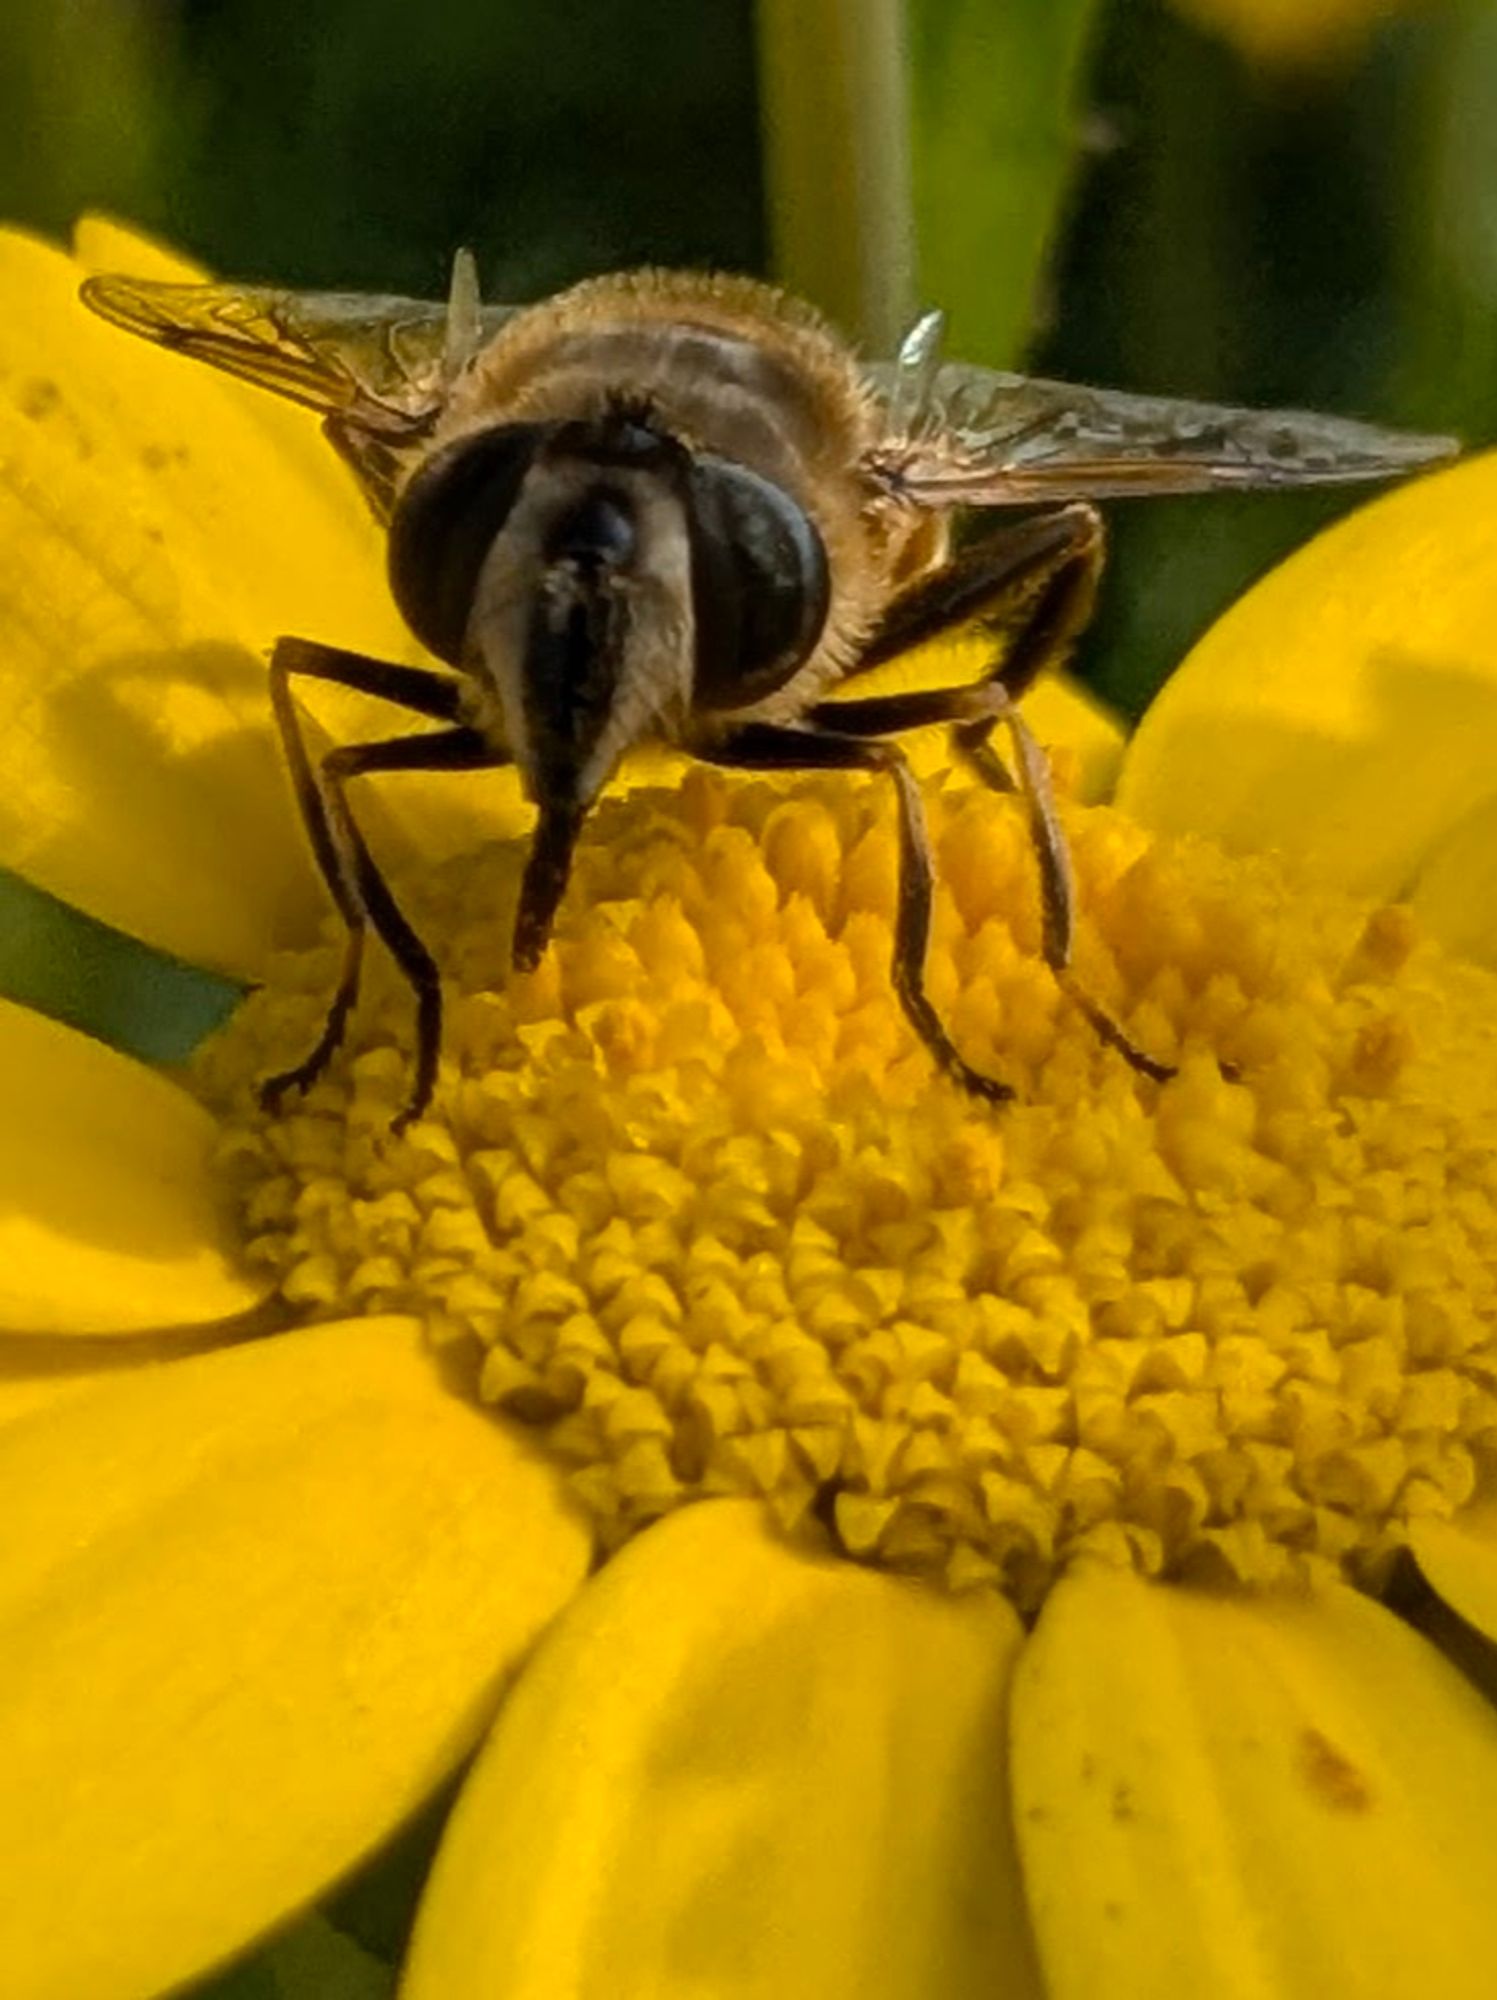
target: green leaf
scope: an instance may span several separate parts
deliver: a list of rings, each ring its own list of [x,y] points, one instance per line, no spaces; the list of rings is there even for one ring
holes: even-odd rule
[[[170,1064],[184,1062],[198,1042],[220,1025],[243,994],[236,984],[171,958],[78,911],[8,871],[0,869],[0,995],[31,1006],[143,1060]]]
[[[1399,357],[1399,409],[1410,421],[1450,428],[1477,439],[1490,435],[1497,412],[1497,156],[1497,122],[1491,113],[1497,89],[1497,14],[1489,5],[1469,5],[1452,10],[1422,72],[1416,76],[1418,121],[1404,147],[1412,193],[1395,220],[1402,233],[1402,352]]]
[[[1014,360],[1034,324],[1037,293],[1060,221],[1084,119],[1076,105],[1095,0],[761,0],[758,15],[766,178],[777,272],[790,287],[812,298],[873,352],[889,353],[920,306],[939,305],[949,313],[951,352],[996,364]]]
[[[756,11],[764,166],[775,270],[785,285],[817,303],[845,330],[876,352],[888,353],[912,317],[916,301],[906,78],[901,0],[760,0]]]
[[[0,208],[65,235],[79,209],[96,200],[103,187],[121,210],[145,207],[155,187],[161,104],[169,101],[175,30],[172,12],[138,0],[111,0],[109,5],[56,4],[58,0],[9,0],[0,10]]]
[[[920,303],[940,306],[948,316],[948,351],[965,359],[1010,366],[1024,353],[1039,313],[1048,260],[1063,219],[1086,116],[1078,104],[1095,5],[1085,0],[907,0],[914,214]]]

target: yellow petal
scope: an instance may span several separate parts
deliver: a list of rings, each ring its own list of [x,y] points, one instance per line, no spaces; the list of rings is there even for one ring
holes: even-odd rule
[[[1497,1962],[1497,1817],[1497,1715],[1435,1649],[1374,1602],[1339,1588],[1314,1598],[1227,1598],[1152,1585],[1126,1573],[1095,1570],[1068,1578],[1051,1598],[1014,1678],[1013,1753],[1016,1822],[1040,1954],[1052,2000],[1210,1995],[1213,2000],[1300,2000],[1488,1996]]]
[[[464,1756],[491,1715],[506,1675],[585,1572],[589,1537],[561,1500],[556,1478],[514,1435],[446,1388],[414,1322],[374,1319],[291,1334],[137,1374],[0,1431],[0,1741],[0,1993],[41,2000],[145,2000],[212,1964],[315,1897],[404,1818]]]
[[[1410,1539],[1414,1553],[1434,1590],[1464,1619],[1491,1640],[1497,1641],[1497,1501],[1486,1500],[1466,1509],[1452,1521],[1428,1519],[1417,1524]]]
[[[86,1392],[117,1379],[129,1371],[179,1360],[227,1343],[225,1331],[216,1328],[205,1334],[135,1335],[126,1342],[115,1338],[46,1337],[0,1333],[0,1427],[69,1396]]]
[[[11,1332],[116,1333],[227,1320],[256,1306],[270,1290],[270,1280],[245,1268],[218,1202],[211,1162],[215,1125],[201,1106],[164,1078],[83,1035],[13,1003],[0,1002],[0,1073],[5,1079],[5,1119],[0,1128],[0,1328]]]
[[[1145,715],[1125,757],[1117,802],[1156,829],[1208,833],[1236,852],[1282,848],[1301,858],[1314,877],[1370,897],[1398,897],[1433,846],[1491,791],[1497,763],[1497,551],[1489,527],[1497,502],[1497,454],[1488,454],[1393,492],[1339,523],[1270,574],[1219,621],[1188,657]]]
[[[1497,968],[1497,792],[1482,800],[1427,854],[1408,898],[1421,922],[1448,950],[1481,964]]]
[[[1010,1845],[1002,1745],[1006,1683],[1020,1630],[996,1594],[955,1601],[843,1564],[811,1562],[772,1541],[755,1506],[723,1502],[682,1511],[629,1547],[573,1607],[528,1667],[459,1802],[422,1909],[402,2000],[569,2000],[570,1996],[792,2000],[948,2000],[1037,1993]]]
[[[176,252],[155,237],[102,214],[91,213],[79,218],[73,233],[73,253],[87,272],[114,272],[166,283],[191,283],[205,280],[209,274],[198,264]]]
[[[171,952],[244,976],[256,975],[273,945],[307,940],[326,910],[272,732],[263,655],[287,631],[402,660],[417,653],[387,593],[382,535],[310,416],[105,325],[77,302],[80,267],[53,248],[11,231],[0,235],[0,520],[0,860],[63,897]],[[372,789],[359,807],[375,834],[398,826],[421,840],[428,816],[449,844],[473,834],[506,785],[413,777]],[[349,738],[407,727],[400,713],[325,689],[307,703],[328,734]]]

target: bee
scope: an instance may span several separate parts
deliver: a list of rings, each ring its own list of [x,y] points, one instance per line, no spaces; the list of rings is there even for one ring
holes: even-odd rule
[[[1044,961],[1099,1035],[1146,1077],[1172,1075],[1074,982],[1075,896],[1044,757],[1017,708],[1036,675],[1065,661],[1091,615],[1104,547],[1096,500],[1394,478],[1452,454],[1454,443],[1300,412],[1258,412],[1080,387],[942,360],[940,315],[922,317],[890,363],[864,363],[811,306],[751,278],[648,270],[598,277],[529,307],[481,306],[472,257],[460,252],[446,303],[92,276],[81,296],[111,323],[314,409],[388,534],[388,580],[404,620],[441,669],[386,662],[310,637],[281,637],[270,656],[269,695],[315,859],[346,930],[346,952],[322,1033],[303,1060],[261,1086],[267,1106],[313,1083],[338,1048],[357,998],[366,934],[382,939],[413,990],[417,1029],[413,1084],[397,1130],[423,1112],[433,1093],[443,1032],[440,972],[390,892],[347,800],[349,782],[366,773],[515,766],[536,814],[511,937],[515,968],[533,969],[545,949],[587,813],[628,750],[650,740],[732,768],[878,773],[895,788],[900,843],[891,976],[905,1015],[943,1073],[976,1097],[997,1103],[1013,1091],[963,1058],[924,989],[934,878],[920,791],[896,738],[916,727],[947,725],[958,754],[992,786],[1021,795],[1039,863]],[[302,677],[340,683],[424,718],[422,731],[337,748],[312,761],[292,687]],[[856,677],[919,642],[976,628],[993,634],[991,667],[974,683],[881,696],[856,694]]]

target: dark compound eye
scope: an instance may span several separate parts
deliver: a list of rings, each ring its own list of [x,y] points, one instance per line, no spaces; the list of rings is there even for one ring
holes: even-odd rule
[[[827,616],[830,586],[826,556],[820,536],[802,508],[785,491],[745,467],[703,455],[692,460],[685,487],[696,636],[695,700],[703,708],[732,709],[750,704],[785,684],[815,648]]]
[[[494,541],[503,528],[538,450],[554,434],[552,425],[501,426],[456,440],[420,467],[400,496],[389,530],[388,573],[396,603],[415,635],[439,658],[458,666],[480,573]]]

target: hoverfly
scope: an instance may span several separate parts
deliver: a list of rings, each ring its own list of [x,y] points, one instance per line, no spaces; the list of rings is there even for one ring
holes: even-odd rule
[[[270,660],[270,696],[313,852],[347,932],[346,954],[322,1033],[304,1060],[262,1086],[267,1103],[313,1083],[338,1047],[357,996],[366,931],[381,937],[413,989],[418,1019],[414,1084],[397,1129],[422,1112],[434,1090],[443,1022],[438,967],[397,906],[348,806],[347,784],[361,773],[515,766],[538,813],[513,923],[513,964],[531,969],[543,953],[587,812],[627,749],[653,739],[724,767],[881,772],[896,789],[901,848],[891,977],[908,1019],[943,1073],[980,1098],[1002,1101],[1012,1090],[964,1061],[924,990],[934,878],[919,789],[895,737],[916,726],[947,724],[960,754],[992,785],[1022,794],[1040,863],[1044,959],[1101,1036],[1146,1076],[1169,1077],[1071,978],[1074,892],[1044,758],[1015,706],[1039,672],[1064,660],[1091,613],[1103,550],[1096,499],[1381,479],[1405,474],[1454,452],[1454,443],[1309,414],[1249,411],[1083,388],[941,360],[939,314],[920,319],[891,363],[864,365],[810,306],[750,279],[652,270],[595,278],[531,307],[481,307],[472,257],[460,253],[446,304],[98,276],[83,285],[85,302],[113,323],[313,408],[388,532],[389,581],[402,616],[446,671],[389,663],[300,636],[279,639]],[[1005,635],[988,675],[972,684],[879,697],[841,694],[841,684],[924,639],[976,626]],[[442,726],[309,757],[291,690],[298,675],[340,682]],[[1033,509],[953,548],[952,528],[969,510]],[[989,741],[1001,722],[1012,746],[1012,768]]]

